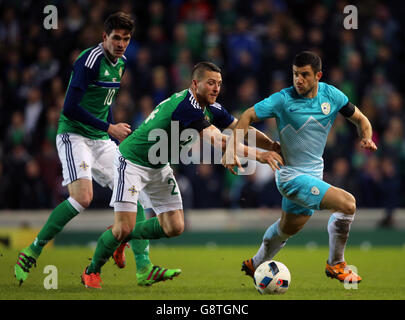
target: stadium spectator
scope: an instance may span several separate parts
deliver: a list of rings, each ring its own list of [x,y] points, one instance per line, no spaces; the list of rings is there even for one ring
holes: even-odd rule
[[[19,208],[24,209],[40,209],[47,208],[51,205],[50,200],[52,199],[48,196],[50,191],[46,186],[40,174],[40,168],[37,161],[35,159],[31,159],[26,163],[25,168],[24,182],[20,191],[21,195]]]
[[[147,46],[149,49],[151,60],[152,66],[158,66],[160,65],[165,66],[169,66],[169,50],[170,48],[165,31],[161,26],[157,25],[152,25],[148,31],[148,37]]]
[[[220,1],[217,10],[215,14],[222,27],[225,34],[227,34],[231,33],[233,29],[236,22],[237,16],[238,16],[235,7],[235,1],[233,0],[222,0],[224,1]]]
[[[25,136],[24,117],[23,113],[20,111],[16,111],[12,114],[11,123],[7,130],[4,142],[4,148],[6,152],[10,151],[13,147],[19,145],[24,144],[25,140]]]
[[[193,189],[197,191],[194,194],[194,207],[199,209],[216,208],[222,207],[221,199],[222,185],[221,180],[215,172],[213,166],[210,164],[197,164],[197,172],[193,180]]]
[[[175,90],[179,91],[188,86],[190,80],[189,76],[191,73],[193,66],[191,52],[189,49],[183,48],[179,53],[176,61],[174,61],[171,70],[171,78],[173,79]]]
[[[244,60],[248,55],[252,66],[253,71],[257,71],[260,64],[260,43],[257,37],[250,29],[250,23],[248,19],[244,17],[238,17],[236,22],[235,31],[227,37],[226,41],[227,53],[229,61],[229,68],[230,72],[234,72],[240,67],[247,63]]]
[[[385,210],[383,219],[379,223],[379,227],[394,227],[394,213],[395,209],[399,207],[400,203],[401,185],[401,181],[398,174],[397,169],[392,159],[388,157],[384,157],[381,162],[382,175],[383,175],[381,183],[382,195],[382,203]]]
[[[25,106],[24,115],[25,122],[24,123],[24,130],[25,138],[30,148],[34,146],[34,145],[40,137],[38,135],[40,127],[43,123],[44,108],[42,100],[42,94],[39,88],[34,87],[30,91],[28,95],[28,100]]]
[[[5,201],[5,208],[14,209],[20,209],[20,205],[22,201],[21,191],[24,186],[24,175],[26,163],[30,160],[30,156],[23,144],[20,143],[13,146],[11,150],[4,158],[3,166],[4,178],[7,182],[7,186],[4,197]]]
[[[166,70],[167,69],[162,66],[158,66],[153,69],[152,74],[152,95],[154,102],[155,105],[157,105],[162,101],[168,98],[170,92],[172,91],[169,84],[167,77],[168,76]]]
[[[149,48],[143,45],[139,50],[136,57],[136,62],[130,65],[130,69],[132,76],[133,84],[131,89],[133,92],[135,98],[139,98],[143,95],[151,93],[152,89],[152,72],[151,57]]]
[[[138,127],[148,116],[153,110],[155,105],[152,97],[148,95],[144,95],[139,101],[138,106],[138,112],[136,112],[132,120],[131,127],[134,129]]]
[[[50,80],[56,76],[59,70],[59,62],[53,57],[51,49],[46,46],[44,46],[39,49],[37,61],[32,65],[32,69],[34,76],[34,81],[37,86],[43,86],[41,85]]]

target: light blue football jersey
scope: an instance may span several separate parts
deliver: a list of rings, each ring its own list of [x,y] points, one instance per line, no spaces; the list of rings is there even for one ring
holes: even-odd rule
[[[309,174],[322,180],[323,174],[324,163],[322,158],[329,131],[336,117],[339,110],[348,103],[348,99],[345,94],[333,86],[322,82],[319,82],[317,95],[313,98],[306,98],[299,95],[293,87],[286,88],[255,104],[254,109],[259,119],[272,118],[276,119],[282,152],[285,164],[276,174],[276,178],[281,182],[290,180],[302,174]]]

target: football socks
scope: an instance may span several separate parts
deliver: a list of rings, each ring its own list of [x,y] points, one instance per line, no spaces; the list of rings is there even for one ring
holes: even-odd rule
[[[131,239],[129,242],[132,250],[134,253],[137,271],[141,273],[147,270],[151,266],[151,262],[149,256],[149,239]],[[137,216],[136,221],[137,223],[142,222],[146,220],[145,213],[143,208],[138,201],[137,212]]]
[[[262,262],[267,260],[271,260],[285,245],[288,238],[290,238],[290,235],[284,234],[280,229],[280,219],[279,219],[267,229],[264,235],[262,243],[257,253],[253,258],[253,262],[255,270]]]
[[[327,229],[329,234],[329,255],[328,262],[331,266],[344,261],[344,252],[349,234],[351,224],[354,219],[354,215],[342,214],[344,213],[336,212],[331,215],[329,220]]]
[[[69,201],[70,200],[66,200],[61,203],[53,210],[44,226],[42,228],[34,241],[29,247],[32,252],[37,259],[42,251],[43,247],[59,233],[69,221],[73,219],[79,212],[72,205]]]
[[[132,239],[159,239],[167,236],[161,226],[157,217],[154,217],[147,220],[139,222],[136,223],[135,227],[129,236],[126,240],[127,241],[131,240]]]
[[[121,243],[121,242],[116,239],[112,233],[112,229],[108,229],[102,234],[98,240],[95,252],[92,259],[91,263],[86,270],[87,274],[94,273],[100,273],[102,267],[108,260]]]

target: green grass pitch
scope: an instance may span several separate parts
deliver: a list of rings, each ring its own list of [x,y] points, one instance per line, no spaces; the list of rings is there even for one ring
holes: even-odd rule
[[[189,247],[157,247],[152,244],[150,255],[154,264],[166,267],[180,267],[183,273],[172,281],[161,282],[149,287],[140,287],[136,285],[135,264],[132,251],[127,249],[127,268],[119,270],[110,259],[104,267],[102,277],[104,283],[102,290],[85,289],[80,282],[80,274],[88,263],[93,252],[91,248],[71,247],[63,247],[45,248],[35,268],[31,272],[27,281],[20,288],[14,277],[13,268],[18,251],[0,248],[0,300],[42,299],[87,300],[93,299],[118,300],[218,300],[302,300],[330,300],[341,299],[368,300],[405,299],[405,249],[401,247],[376,247],[366,251],[356,247],[347,248],[345,256],[348,263],[356,267],[363,280],[356,289],[346,289],[342,283],[326,277],[324,271],[328,250],[325,246],[308,251],[305,247],[286,247],[275,258],[286,264],[291,273],[292,279],[291,286],[286,294],[277,296],[261,295],[255,290],[252,280],[240,271],[241,261],[252,256],[258,248],[250,246]],[[53,265],[57,267],[58,275],[58,289],[44,289],[44,281],[47,276],[44,272],[45,265]]]

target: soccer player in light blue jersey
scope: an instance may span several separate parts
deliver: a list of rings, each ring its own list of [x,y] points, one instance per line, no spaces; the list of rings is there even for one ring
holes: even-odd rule
[[[274,163],[276,182],[278,189],[282,196],[282,217],[268,228],[264,234],[263,241],[256,255],[242,263],[242,271],[253,277],[255,269],[263,262],[272,259],[286,243],[287,239],[302,229],[315,210],[329,210],[333,212],[328,222],[329,244],[330,249],[325,272],[328,277],[335,278],[342,282],[357,283],[361,282],[361,277],[348,267],[344,258],[344,252],[350,229],[356,210],[356,201],[353,195],[342,189],[330,185],[323,180],[323,154],[329,130],[339,112],[357,127],[361,139],[360,146],[367,150],[374,151],[378,149],[372,139],[372,128],[369,121],[356,106],[349,102],[347,96],[335,87],[320,81],[322,74],[322,61],[314,52],[305,51],[296,55],[293,64],[293,86],[282,90],[257,103],[243,113],[228,144],[227,150],[223,160],[224,166],[229,169],[236,165],[240,166],[239,161],[232,151],[232,143],[245,136],[250,124],[268,118],[275,118],[279,134],[284,166]],[[243,130],[243,135],[236,134],[236,130]]]

